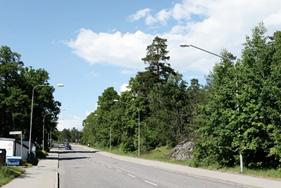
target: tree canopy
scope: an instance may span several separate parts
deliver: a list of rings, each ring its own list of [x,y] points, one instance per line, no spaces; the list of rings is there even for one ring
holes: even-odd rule
[[[200,115],[201,121],[198,132],[201,137],[197,144],[196,158],[201,162],[210,163],[215,163],[231,166],[239,164],[239,153],[243,155],[246,165],[250,167],[279,166],[281,161],[280,144],[281,117],[280,114],[281,95],[280,80],[281,69],[280,52],[281,32],[275,32],[272,38],[264,35],[266,31],[262,23],[254,29],[251,37],[247,37],[242,54],[241,58],[234,63],[224,60],[215,66],[210,78],[207,104],[203,106]]]
[[[112,146],[118,146],[125,151],[136,151],[138,146],[137,133],[137,128],[138,112],[140,113],[141,131],[141,150],[149,150],[159,146],[169,145],[173,146],[181,141],[192,137],[193,117],[194,111],[196,107],[203,99],[203,89],[195,78],[190,86],[183,80],[181,75],[170,66],[166,40],[159,37],[155,37],[151,44],[147,48],[147,55],[142,59],[147,66],[144,71],[138,72],[136,76],[131,78],[129,84],[129,91],[124,92],[119,95],[112,87],[107,88],[99,98],[97,110],[89,115],[84,122],[83,137],[84,141],[93,145],[105,147],[109,145],[109,134],[111,128],[112,136]]]
[[[14,52],[7,46],[2,46],[0,49],[0,137],[9,137],[9,131],[17,130],[18,131],[23,131],[24,138],[28,138],[29,133],[30,107],[33,87],[37,85],[47,85],[48,87],[37,87],[35,91],[33,126],[32,139],[40,144],[42,140],[43,119],[45,116],[45,124],[46,134],[56,129],[56,124],[57,116],[60,111],[60,103],[53,98],[54,87],[49,84],[49,76],[48,72],[42,69],[35,69],[31,67],[25,67],[23,62],[21,61],[21,57],[18,53]]]
[[[188,84],[181,75],[171,67],[168,52],[167,40],[157,36],[147,48],[146,56],[142,59],[147,66],[144,71],[139,72],[129,80],[129,91],[118,94],[112,87],[105,90],[98,102],[100,107],[86,118],[83,131],[83,137],[84,141],[93,145],[107,147],[109,143],[109,132],[111,128],[113,137],[112,144],[126,151],[137,151],[137,117],[139,111],[141,115],[141,150],[150,150],[160,146],[173,146],[184,140],[190,140],[195,142],[195,149],[193,153],[193,160],[195,165],[217,164],[221,166],[233,166],[239,164],[239,155],[242,154],[246,167],[280,167],[281,163],[281,63],[281,32],[277,31],[271,36],[266,36],[266,30],[262,23],[253,29],[252,35],[246,38],[240,59],[235,59],[234,55],[225,50],[221,52],[222,59],[214,66],[212,71],[207,78],[207,82],[205,86],[200,85],[197,79],[192,79]]]

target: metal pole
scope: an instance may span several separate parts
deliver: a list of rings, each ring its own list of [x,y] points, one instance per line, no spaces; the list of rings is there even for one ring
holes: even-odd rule
[[[43,134],[42,140],[43,150],[45,150],[45,143],[44,138],[45,138],[44,134],[45,126],[45,121],[46,113],[43,118],[43,132],[42,130]]]
[[[52,132],[50,130],[50,147],[52,147]]]
[[[240,154],[240,172],[243,173],[243,157],[241,153]]]
[[[238,79],[236,74],[236,84],[235,82],[236,86],[236,91],[237,105],[236,103],[237,107],[237,111],[238,115],[240,111],[238,100]],[[241,149],[240,147],[240,152],[239,156],[240,160],[240,172],[243,173],[243,158]],[[239,127],[239,123],[238,121],[238,125]]]
[[[140,156],[140,111],[138,107],[138,156]]]
[[[31,150],[31,144],[32,130],[32,126],[33,114],[33,110],[34,96],[34,92],[37,87],[42,87],[46,86],[50,87],[49,85],[39,84],[41,85],[37,85],[33,87],[32,92],[31,108],[30,119],[30,124],[29,139],[29,150],[28,152],[30,156]],[[63,87],[63,84],[57,84],[58,87]]]
[[[109,140],[110,144],[110,152],[111,150],[111,141],[112,137],[111,132],[111,125],[110,127],[110,142]]]
[[[23,156],[22,155],[23,144],[23,141],[22,132],[21,133],[21,161]]]
[[[192,47],[205,52],[218,57],[223,59],[227,59],[226,58],[213,52],[209,51],[194,45],[190,44],[186,45],[180,45],[180,47]]]
[[[189,45],[189,46],[197,49],[205,52],[213,55],[219,57],[223,59],[227,59],[226,58],[222,56],[212,52],[199,47],[193,45]]]
[[[47,133],[47,137],[48,143],[47,142],[48,147],[50,147],[49,144],[50,140],[49,137],[49,133]]]
[[[205,52],[218,57],[224,60],[232,61],[230,60],[232,59],[227,58],[212,52],[196,46],[189,44],[191,45],[180,45],[180,47],[192,47]],[[238,114],[240,110],[240,108],[239,110],[238,97],[238,81],[237,81],[238,79],[236,74],[236,89],[237,105],[236,103],[237,109]],[[240,151],[239,155],[240,159],[240,172],[243,173],[243,158],[241,148]]]
[[[33,87],[32,92],[31,108],[30,119],[30,124],[29,139],[29,148],[28,153],[30,157],[31,151],[31,144],[32,130],[32,124],[33,114],[33,110],[34,96],[34,91],[36,87],[37,86]]]

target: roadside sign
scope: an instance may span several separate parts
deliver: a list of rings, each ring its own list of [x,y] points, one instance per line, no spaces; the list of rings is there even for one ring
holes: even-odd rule
[[[22,134],[22,131],[10,131],[9,134],[11,135],[15,135]]]

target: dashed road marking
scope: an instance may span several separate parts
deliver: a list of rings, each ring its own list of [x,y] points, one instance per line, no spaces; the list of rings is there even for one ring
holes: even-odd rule
[[[155,186],[159,186],[155,183],[151,182],[147,180],[145,180],[143,181],[149,184]]]
[[[126,174],[129,176],[133,178],[135,178],[137,177],[131,174]]]

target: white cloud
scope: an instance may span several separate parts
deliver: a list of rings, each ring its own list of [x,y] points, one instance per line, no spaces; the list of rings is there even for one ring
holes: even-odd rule
[[[123,33],[119,32],[109,33],[97,33],[91,30],[87,29],[81,29],[76,39],[68,42],[68,45],[73,49],[76,54],[84,59],[88,62],[92,64],[101,63],[105,63],[117,65],[122,67],[133,68],[140,68],[144,66],[139,60],[144,56],[146,47],[151,41],[153,37],[152,35],[146,34],[140,31],[136,31],[135,33]]]
[[[193,17],[191,16],[202,15],[200,16],[207,14],[208,9],[208,5],[213,1],[201,0],[183,0],[182,3],[178,3],[176,4],[171,8],[167,9],[163,9],[153,15],[151,12],[152,12],[152,10],[147,8],[139,10],[134,14],[130,16],[129,15],[129,20],[133,22],[142,19],[144,19],[146,24],[149,25],[153,25],[158,23],[165,24],[168,20],[173,19],[179,21],[185,20],[189,20]]]
[[[128,85],[129,87],[128,83],[123,83],[120,87],[120,94],[122,92],[129,91]]]
[[[170,18],[171,14],[171,12],[164,9],[158,12],[155,16],[151,15],[151,9],[147,8],[139,10],[137,12],[129,16],[128,19],[129,21],[133,22],[137,21],[141,19],[144,19],[146,24],[149,25],[153,25],[159,22],[163,24],[167,22],[165,21]]]
[[[176,21],[174,26],[167,32],[157,34],[160,36],[168,39],[168,49],[170,52],[172,66],[181,71],[195,71],[207,74],[214,64],[219,61],[217,58],[195,49],[189,48],[180,48],[179,45],[185,43],[190,43],[214,52],[219,53],[222,49],[226,49],[230,51],[235,55],[240,56],[242,45],[245,41],[245,36],[251,34],[251,29],[263,20],[270,34],[281,27],[281,0],[258,0],[254,1],[248,0],[237,0],[233,1],[219,0],[214,1],[206,0],[185,0],[170,8],[161,10],[154,15],[151,15],[151,10],[147,9],[138,17],[134,17],[139,19],[143,18],[148,25],[152,25],[156,23],[165,23],[172,19]],[[68,44],[74,51],[78,55],[90,63],[106,63],[116,65],[128,69],[132,68],[137,69],[143,68],[143,64],[140,59],[145,56],[146,45],[150,44],[154,36],[150,34],[139,31],[132,33],[123,33],[119,32],[109,33],[99,33],[86,29],[81,29],[76,39],[71,40]],[[200,19],[193,18],[194,15],[200,17]]]
[[[72,116],[68,117],[64,117],[59,119],[58,121],[58,125],[57,127],[59,131],[60,129],[60,131],[64,129],[72,129],[74,127],[79,130],[82,130],[83,126],[82,125],[83,118],[76,116]]]
[[[151,10],[149,8],[145,8],[145,9],[138,10],[135,14],[131,15],[128,17],[130,21],[134,22],[135,21],[139,20],[148,16],[149,15],[150,15]]]
[[[148,15],[147,17],[146,15],[145,22],[147,25],[153,25],[157,23],[159,21],[157,19],[150,15]]]
[[[160,11],[156,14],[156,20],[159,22],[163,24],[165,24],[167,20],[168,20],[171,15],[171,12],[170,12],[165,9],[164,9]]]

